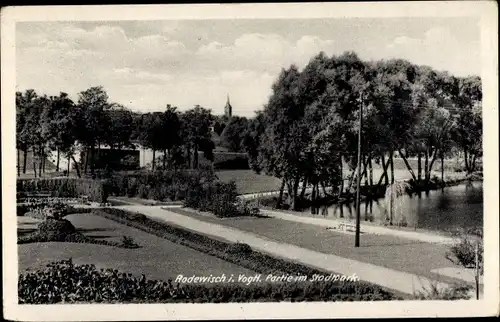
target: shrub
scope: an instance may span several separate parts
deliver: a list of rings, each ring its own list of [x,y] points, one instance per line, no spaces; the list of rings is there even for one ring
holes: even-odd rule
[[[138,248],[139,246],[134,240],[132,237],[124,236],[123,236],[121,245],[125,248]]]
[[[416,292],[413,296],[415,300],[459,300],[470,299],[470,292],[472,289],[472,287],[468,285],[452,285],[448,287],[444,288],[438,287],[437,283],[432,283],[428,288],[424,288],[422,291]]]
[[[478,257],[479,269],[482,275],[483,269],[483,244],[482,231],[478,229],[474,229],[463,232],[459,232],[455,233],[456,240],[455,244],[451,246],[449,251],[446,254],[446,258],[455,264],[460,265],[467,268],[476,268],[476,244],[478,247]]]
[[[391,300],[394,296],[377,288],[373,288],[358,284],[333,282],[321,283],[300,282],[294,283],[252,284],[248,285],[236,284],[224,284],[196,285],[173,283],[172,281],[150,280],[143,275],[139,277],[124,273],[114,269],[98,269],[93,265],[76,265],[70,260],[49,263],[45,269],[18,275],[18,300],[20,304],[91,303],[181,303],[261,302],[292,301],[358,301]]]
[[[243,216],[258,215],[259,211],[257,207],[250,207],[251,204],[238,199],[236,183],[232,181],[228,183],[221,183],[221,182],[202,184],[195,183],[190,186],[185,200],[184,201],[184,206],[196,209],[202,211],[207,211],[211,212],[218,217],[228,217]]]

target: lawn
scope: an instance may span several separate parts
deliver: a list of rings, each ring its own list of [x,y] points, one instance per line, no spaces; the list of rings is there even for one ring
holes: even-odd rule
[[[217,171],[216,173],[219,179],[223,182],[228,182],[232,180],[236,181],[237,189],[239,194],[244,194],[261,192],[274,191],[279,190],[281,185],[281,179],[262,174],[257,174],[252,170],[223,170],[221,171]]]
[[[120,241],[124,235],[131,237],[142,247],[135,249],[128,249],[90,244],[64,243],[60,242],[40,243],[18,245],[19,263],[19,271],[40,269],[50,262],[65,259],[72,258],[75,264],[93,264],[100,268],[111,268],[137,275],[143,274],[153,279],[163,279],[174,278],[179,274],[189,276],[194,274],[198,275],[245,274],[256,274],[251,271],[217,258],[171,242],[164,239],[92,214],[76,214],[65,217],[82,233],[90,237],[105,239],[111,241]]]
[[[195,218],[202,221],[219,224],[255,234],[279,242],[290,244],[320,252],[336,255],[389,268],[403,271],[436,279],[442,277],[430,272],[432,269],[455,266],[444,257],[448,248],[443,245],[432,244],[409,240],[392,236],[365,234],[360,235],[361,245],[358,249],[354,247],[354,235],[328,230],[323,227],[271,218],[257,218],[245,217],[221,219],[198,215],[192,212],[177,208],[169,208],[170,211]]]

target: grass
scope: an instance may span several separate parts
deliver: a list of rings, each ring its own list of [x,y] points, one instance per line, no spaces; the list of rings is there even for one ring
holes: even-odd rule
[[[131,237],[142,247],[137,249],[128,249],[99,245],[56,242],[18,245],[20,271],[40,269],[50,262],[71,258],[77,264],[93,264],[100,268],[112,268],[140,275],[145,273],[149,278],[162,279],[174,278],[179,274],[188,276],[193,274],[202,275],[229,273],[240,274],[256,274],[250,270],[209,255],[205,254],[131,227],[126,226],[104,218],[90,214],[76,214],[65,217],[82,233],[87,236],[110,241],[121,242],[124,235]]]
[[[333,231],[314,225],[292,222],[274,218],[242,218],[221,220],[203,216],[178,208],[168,208],[168,211],[188,216],[206,222],[219,224],[255,234],[278,242],[285,243],[324,253],[332,254],[393,269],[399,270],[432,278],[440,278],[442,277],[430,272],[434,268],[455,266],[450,261],[446,260],[445,255],[448,248],[442,245],[419,242],[391,236],[365,234],[361,234],[361,247],[354,248],[354,235]]]
[[[239,194],[245,194],[262,192],[273,191],[279,190],[281,185],[281,179],[270,176],[261,174],[257,174],[252,170],[223,170],[221,171],[217,171],[216,174],[220,181],[224,182],[228,182],[234,180],[237,186],[237,190]]]

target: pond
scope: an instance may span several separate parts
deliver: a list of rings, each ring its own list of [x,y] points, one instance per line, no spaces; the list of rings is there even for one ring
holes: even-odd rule
[[[394,204],[393,220],[394,224],[403,218],[409,228],[446,231],[479,227],[483,227],[483,183],[479,181],[473,181],[437,190],[401,197]],[[388,206],[383,198],[378,200],[361,200],[361,220],[383,224],[388,216]],[[336,205],[320,208],[317,216],[336,219],[341,218],[354,222],[356,217],[355,203]],[[304,214],[312,212],[309,208]]]

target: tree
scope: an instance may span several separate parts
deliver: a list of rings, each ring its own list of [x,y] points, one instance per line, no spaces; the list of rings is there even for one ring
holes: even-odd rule
[[[50,98],[50,104],[47,108],[43,110],[41,118],[42,120],[42,136],[48,138],[49,147],[57,151],[56,171],[59,171],[60,155],[62,153],[67,155],[69,164],[71,158],[75,150],[74,147],[77,131],[76,125],[77,111],[73,102],[66,93],[61,92],[59,96]]]
[[[182,145],[181,128],[181,122],[179,114],[176,107],[174,107],[168,104],[165,111],[162,116],[161,120],[162,128],[159,134],[163,137],[160,141],[160,147],[163,151],[163,169],[167,168],[166,167],[167,156],[170,162],[173,156],[173,150],[178,148]]]
[[[140,130],[139,140],[142,145],[153,150],[153,155],[152,170],[155,171],[156,157],[156,151],[161,150],[163,146],[162,141],[164,138],[162,134],[164,129],[163,118],[163,112],[156,112],[150,113],[143,114],[142,119],[141,132]]]
[[[226,127],[224,129],[222,133],[222,139],[223,145],[230,149],[232,151],[236,152],[240,152],[244,150],[243,141],[249,125],[248,119],[244,117],[233,116]]]
[[[458,82],[458,94],[455,99],[455,103],[459,111],[457,115],[457,119],[456,126],[452,135],[455,142],[463,150],[466,170],[469,174],[476,170],[476,159],[482,156],[482,112],[480,103],[482,99],[482,94],[481,79],[475,76],[473,77],[461,78]]]
[[[78,106],[80,115],[77,126],[78,140],[84,144],[87,148],[85,167],[86,172],[89,153],[91,158],[91,173],[94,174],[95,166],[95,154],[96,145],[99,151],[101,143],[106,141],[107,132],[106,129],[109,124],[105,111],[109,110],[113,105],[108,102],[108,95],[101,85],[96,87],[92,87],[79,93]]]
[[[211,140],[210,127],[214,118],[210,110],[204,108],[198,105],[196,105],[193,109],[186,111],[182,116],[182,136],[185,140],[185,146],[187,157],[188,167],[198,168],[199,164],[199,157],[198,152],[200,151],[204,152],[205,156],[213,160],[212,152],[215,147]],[[191,155],[193,155],[193,160],[191,164]]]
[[[37,97],[35,90],[29,89],[24,92],[16,92],[16,147],[19,152],[19,150],[23,151],[23,168],[22,172],[26,173],[28,153],[30,147],[33,128],[29,125],[36,125],[36,121],[33,117],[33,112],[35,101]],[[18,175],[20,175],[20,163],[18,166]],[[18,154],[18,161],[19,159],[19,153]]]

